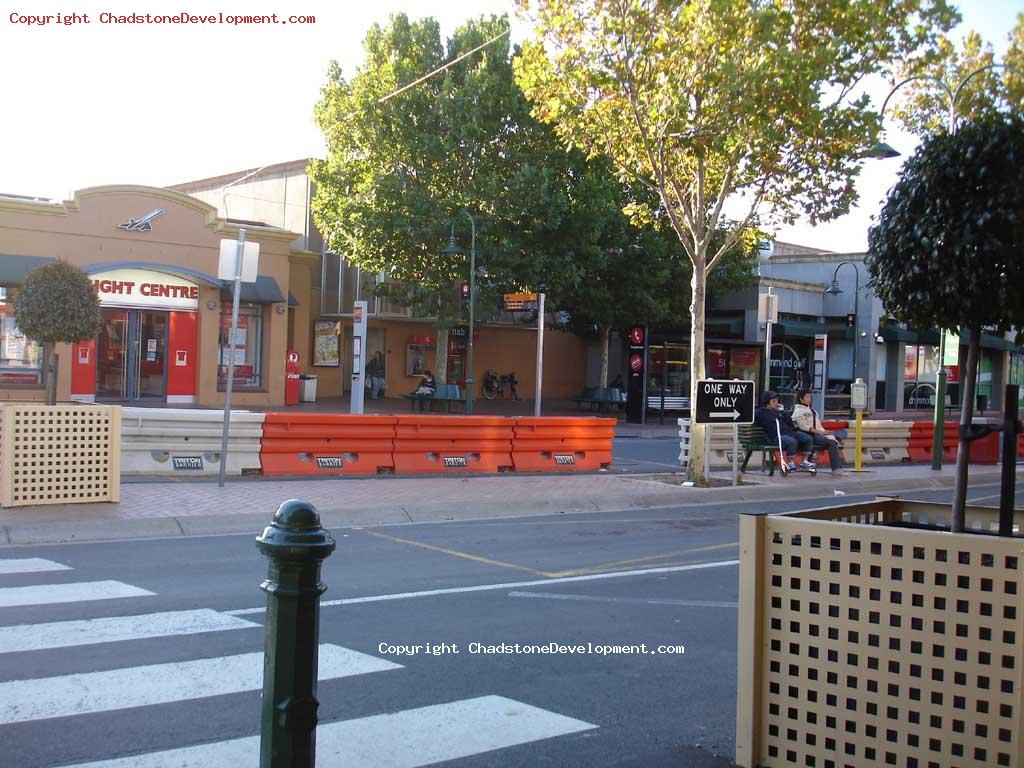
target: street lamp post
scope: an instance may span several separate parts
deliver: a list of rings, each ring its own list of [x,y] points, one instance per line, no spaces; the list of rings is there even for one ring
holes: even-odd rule
[[[859,338],[858,330],[859,324],[859,270],[856,264],[851,261],[843,261],[837,265],[829,288],[825,289],[826,294],[835,296],[843,292],[838,283],[838,273],[841,268],[846,265],[853,267],[855,274],[854,317],[854,341],[852,375],[853,381],[857,381],[857,365]]]
[[[475,289],[476,267],[475,263],[476,253],[475,247],[476,227],[474,218],[468,211],[462,210],[459,215],[464,215],[468,218],[471,225],[471,245],[470,252],[469,309],[466,372],[465,414],[472,415],[473,408],[473,390],[474,386],[473,369],[473,345],[475,310]],[[453,220],[451,227],[450,243],[440,252],[447,255],[460,255],[464,253],[463,249],[458,246],[455,237],[455,225]]]
[[[955,135],[957,128],[957,101],[965,85],[974,77],[990,69],[1003,68],[1023,77],[1020,71],[1010,65],[993,63],[980,67],[963,77],[953,90],[943,79],[930,75],[915,75],[907,78],[894,86],[886,97],[879,115],[881,121],[890,100],[899,88],[912,81],[920,79],[931,80],[939,84],[947,97],[949,110],[948,115],[947,129],[950,135]],[[944,363],[945,357],[945,329],[940,329],[939,357],[937,365],[933,421],[932,469],[937,471],[942,469],[942,458],[944,430],[944,414],[947,376]],[[867,153],[867,157],[881,159],[899,156],[899,152],[887,144],[878,143]]]

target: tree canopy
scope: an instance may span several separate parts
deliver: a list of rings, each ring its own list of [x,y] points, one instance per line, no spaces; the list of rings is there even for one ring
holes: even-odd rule
[[[13,310],[15,322],[21,333],[39,343],[50,345],[47,380],[47,398],[50,405],[56,401],[56,354],[53,345],[60,343],[72,343],[94,337],[101,326],[100,304],[91,280],[84,272],[61,259],[40,266],[30,271],[14,299]]]
[[[1024,324],[1024,259],[1019,258],[1024,242],[1024,187],[1020,183],[1018,160],[1024,161],[1024,124],[1020,119],[997,116],[964,124],[955,135],[940,133],[926,138],[905,165],[874,227],[869,230],[869,252],[866,260],[874,290],[893,317],[920,329],[936,326],[949,329],[989,326],[1004,330]]]
[[[813,223],[845,214],[853,202],[860,157],[876,138],[879,118],[856,90],[864,77],[878,72],[932,44],[957,18],[944,0],[885,0],[855,4],[818,0],[571,0],[518,0],[519,7],[534,20],[535,39],[528,41],[516,63],[517,80],[533,103],[533,115],[552,124],[567,146],[610,158],[622,179],[648,188],[651,202],[639,201],[629,209],[637,222],[666,221],[691,261],[691,399],[705,370],[703,341],[706,279],[750,225],[803,218]],[[702,480],[703,430],[698,424],[691,434],[690,479]],[[726,229],[726,202],[739,203],[741,212]]]

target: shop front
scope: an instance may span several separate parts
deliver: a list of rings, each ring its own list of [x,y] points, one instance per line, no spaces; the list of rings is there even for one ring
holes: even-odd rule
[[[56,346],[60,361],[57,385],[57,399],[132,404],[174,404],[216,406],[223,402],[232,296],[217,277],[221,240],[238,238],[238,225],[216,217],[214,209],[198,200],[167,190],[142,187],[106,187],[79,191],[73,200],[59,203],[0,198],[0,234],[4,264],[0,271],[0,346],[0,399],[43,400],[45,349],[18,332],[10,303],[31,268],[61,258],[84,271],[91,279],[101,306],[101,326],[95,338]],[[295,234],[246,222],[247,240],[260,244],[259,275],[256,282],[243,284],[234,344],[236,405],[279,405],[283,400],[284,365],[288,327],[289,244]]]

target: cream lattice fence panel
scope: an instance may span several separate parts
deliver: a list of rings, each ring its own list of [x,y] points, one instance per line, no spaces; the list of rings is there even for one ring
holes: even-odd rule
[[[119,501],[121,418],[119,406],[18,404],[0,406],[0,507],[108,501]]]
[[[952,766],[1024,766],[1021,737],[1024,720],[1024,600],[1024,539],[893,527],[929,515],[913,502],[888,500],[802,515],[743,516],[741,530],[741,583],[737,739],[737,762],[742,766],[764,766],[946,768]],[[975,510],[983,517],[991,517],[991,510]]]

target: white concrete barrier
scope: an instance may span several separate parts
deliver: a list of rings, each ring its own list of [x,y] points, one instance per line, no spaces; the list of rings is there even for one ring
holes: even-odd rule
[[[211,410],[167,408],[138,408],[124,407],[122,411],[121,474],[188,475],[214,475],[219,473],[223,411]],[[261,471],[260,452],[264,414],[245,411],[232,411],[225,474],[232,475]]]

